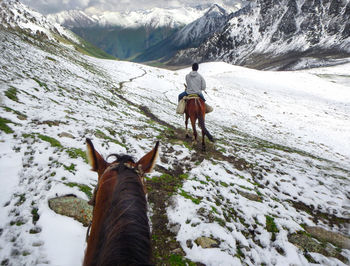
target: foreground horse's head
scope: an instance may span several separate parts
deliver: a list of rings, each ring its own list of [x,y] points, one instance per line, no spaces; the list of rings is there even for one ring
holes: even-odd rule
[[[115,154],[111,155],[117,158],[114,162],[108,163],[95,149],[90,139],[87,139],[87,154],[92,170],[98,172],[98,182],[96,190],[93,197],[94,208],[90,234],[87,240],[87,246],[83,265],[148,265],[150,262],[151,251],[150,238],[150,232],[147,214],[147,206],[143,176],[143,174],[151,171],[154,166],[158,153],[158,149],[159,143],[157,142],[153,150],[149,152],[138,161],[134,162],[132,157],[125,155],[121,156]]]

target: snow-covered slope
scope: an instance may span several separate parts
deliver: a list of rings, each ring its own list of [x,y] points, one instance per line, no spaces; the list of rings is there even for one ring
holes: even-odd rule
[[[101,58],[115,58],[79,37],[69,30],[63,27],[59,24],[51,21],[44,16],[37,12],[32,10],[17,0],[0,0],[0,21],[1,25],[0,26],[13,32],[17,32],[25,38],[27,34],[34,38],[34,42],[38,45],[45,45],[46,41],[48,45],[61,44],[84,53]]]
[[[0,51],[7,51],[0,56],[0,260],[3,265],[80,265],[84,254],[86,228],[75,220],[55,213],[47,206],[50,198],[67,194],[74,194],[88,200],[97,181],[97,175],[90,171],[84,153],[86,136],[92,138],[96,148],[105,156],[112,153],[127,153],[139,158],[160,139],[161,145],[160,158],[153,174],[147,176],[150,221],[152,225],[152,244],[155,265],[196,262],[208,265],[315,265],[346,265],[350,256],[349,238],[345,238],[343,245],[328,239],[315,241],[308,228],[317,226],[328,231],[327,234],[338,233],[349,236],[350,208],[350,88],[349,65],[295,72],[258,71],[222,63],[201,63],[199,71],[207,80],[208,103],[214,106],[214,112],[206,115],[206,126],[216,139],[214,144],[208,143],[208,151],[204,153],[184,137],[184,122],[181,116],[175,114],[177,96],[183,89],[184,76],[191,70],[170,71],[127,62],[91,58],[61,44],[41,41],[26,32],[0,27]],[[208,237],[215,243],[209,248],[200,247],[198,237]]]
[[[227,62],[258,68],[291,68],[298,63],[298,58],[315,58],[340,57],[350,53],[350,1],[319,1],[285,0],[281,1],[267,0],[258,0],[251,3],[233,15],[225,27],[223,31],[214,35],[197,48],[179,52],[171,63],[193,62],[193,60],[202,61],[223,60]]]
[[[1,8],[0,11],[0,22],[2,26],[6,27],[18,27],[31,33],[34,34],[45,36],[50,39],[55,39],[54,34],[61,35],[61,36],[77,43],[79,43],[79,41],[74,34],[69,31],[65,29],[58,23],[54,23],[41,14],[30,9],[17,0],[1,0],[0,3]]]
[[[177,32],[171,37],[173,42],[179,47],[183,47],[189,45],[193,47],[198,45],[205,39],[210,35],[220,30],[222,26],[223,26],[227,19],[228,15],[227,11],[215,3],[204,15],[193,22],[189,24]]]
[[[69,28],[78,27],[87,27],[94,26],[98,25],[98,19],[94,18],[95,17],[90,16],[83,11],[79,10],[67,10],[69,11],[64,11],[59,13],[47,15],[47,18],[52,21],[60,24],[65,26]]]

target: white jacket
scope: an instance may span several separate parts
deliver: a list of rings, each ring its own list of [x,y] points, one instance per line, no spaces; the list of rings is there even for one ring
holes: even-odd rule
[[[200,93],[206,89],[206,83],[203,77],[196,71],[191,71],[190,73],[186,75],[186,83],[187,87],[186,92],[189,94],[195,94]]]

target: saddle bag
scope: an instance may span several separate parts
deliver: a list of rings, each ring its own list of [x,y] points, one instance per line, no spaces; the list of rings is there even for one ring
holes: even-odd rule
[[[181,99],[178,104],[176,111],[177,114],[184,114],[186,105],[186,101],[183,99]]]

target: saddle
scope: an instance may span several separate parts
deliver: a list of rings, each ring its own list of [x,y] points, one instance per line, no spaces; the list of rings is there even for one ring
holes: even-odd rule
[[[196,94],[191,94],[187,96],[184,96],[179,102],[176,111],[177,114],[184,114],[187,100],[201,98]],[[213,111],[213,108],[206,103],[205,102],[206,112],[207,113],[209,113]]]
[[[197,94],[191,94],[187,96],[184,96],[183,99],[186,100],[200,98]]]

